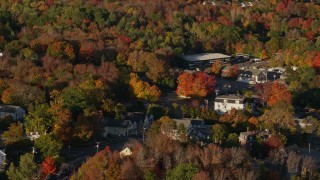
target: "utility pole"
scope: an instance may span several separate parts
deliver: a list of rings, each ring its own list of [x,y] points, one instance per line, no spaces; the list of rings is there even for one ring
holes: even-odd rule
[[[145,132],[146,128],[143,128],[143,144],[145,141]]]

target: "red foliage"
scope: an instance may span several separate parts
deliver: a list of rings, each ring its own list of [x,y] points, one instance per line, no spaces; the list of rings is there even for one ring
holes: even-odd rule
[[[271,93],[270,97],[268,102],[270,106],[272,106],[276,104],[281,101],[283,102],[290,103],[291,103],[291,94],[287,88],[284,84],[281,84],[277,82],[276,82],[272,84]]]
[[[42,173],[44,178],[48,176],[49,174],[53,174],[56,173],[56,163],[55,159],[52,158],[48,156],[49,157],[46,157],[44,161],[42,163]]]
[[[198,72],[193,74],[185,72],[186,73],[183,73],[179,76],[178,81],[177,94],[184,96],[191,97],[191,96],[196,97],[204,97],[214,92],[216,82],[215,77],[216,76],[211,76],[203,72]]]
[[[305,35],[309,40],[314,41],[315,40],[314,33],[315,32],[309,31],[308,32],[307,31]]]
[[[299,18],[291,18],[288,23],[288,25],[290,28],[295,27],[300,27]]]
[[[320,54],[319,51],[313,61],[313,67],[316,68],[317,71],[320,71]]]
[[[264,144],[269,150],[271,149],[275,149],[282,148],[284,145],[282,141],[279,137],[275,136],[271,136],[268,140],[264,142]]]
[[[125,36],[121,35],[123,36],[118,36],[118,37],[121,41],[129,44],[132,43],[131,37],[130,39],[128,36]]]

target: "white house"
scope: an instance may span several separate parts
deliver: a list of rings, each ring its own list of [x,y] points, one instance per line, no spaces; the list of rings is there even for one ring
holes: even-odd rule
[[[126,156],[130,156],[132,153],[131,149],[127,147],[126,148],[122,150],[119,154],[120,154],[120,158],[122,158]]]
[[[15,120],[21,120],[23,119],[25,114],[25,110],[19,106],[7,105],[1,105],[0,108],[0,119],[2,119],[6,117],[10,116]]]
[[[229,111],[234,108],[235,109],[239,110],[243,110],[245,106],[244,99],[242,96],[236,95],[220,95],[222,96],[217,96],[214,103],[214,108],[217,113],[222,114],[223,114]]]

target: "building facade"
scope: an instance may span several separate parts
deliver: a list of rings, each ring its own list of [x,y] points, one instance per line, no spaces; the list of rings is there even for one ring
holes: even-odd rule
[[[1,105],[0,108],[0,119],[2,119],[6,117],[10,116],[14,119],[13,120],[17,121],[19,120],[23,120],[25,114],[25,110],[19,106],[7,105]]]
[[[242,96],[236,95],[220,95],[222,96],[217,96],[214,103],[214,108],[217,113],[222,114],[223,114],[233,109],[233,108],[237,110],[243,110],[245,106],[244,98]]]

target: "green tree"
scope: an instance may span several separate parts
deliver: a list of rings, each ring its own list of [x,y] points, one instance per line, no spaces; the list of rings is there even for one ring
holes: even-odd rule
[[[227,134],[227,129],[225,125],[221,124],[215,124],[214,126],[213,124],[212,131],[212,135],[213,133],[212,140],[216,143],[220,142],[218,141],[223,141],[226,137],[228,133]]]
[[[238,135],[236,133],[233,133],[229,134],[227,139],[226,142],[226,146],[229,147],[236,147],[240,145]]]
[[[29,153],[25,154],[20,157],[19,166],[20,167],[15,167],[13,163],[11,163],[9,168],[6,172],[8,179],[13,180],[31,180],[29,179],[35,180],[39,178],[38,175],[38,169],[37,165],[33,160],[33,154]]]
[[[48,156],[53,157],[58,157],[60,153],[60,151],[62,147],[62,143],[52,134],[44,134],[39,137],[39,138],[35,140],[34,146],[38,149],[40,149],[40,152],[41,156],[43,159]]]
[[[48,131],[52,128],[54,121],[55,120],[51,117],[53,116],[49,110],[50,108],[48,104],[36,104],[34,108],[29,110],[28,116],[27,114],[25,118],[25,123],[26,131],[29,132],[37,132],[40,134],[48,133]]]
[[[116,113],[115,119],[122,120],[126,115],[127,109],[126,111],[126,106],[124,104],[120,103],[118,103],[117,105],[116,103],[115,110],[115,115]]]
[[[183,179],[184,180],[192,180],[194,175],[199,171],[199,169],[196,165],[192,164],[179,164],[179,165],[171,170],[168,171],[166,175],[166,179],[171,180]]]

